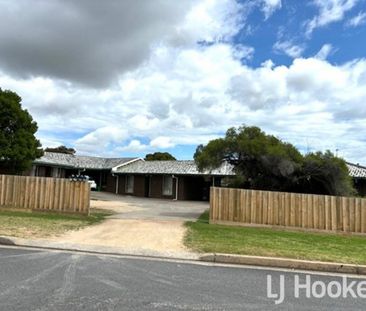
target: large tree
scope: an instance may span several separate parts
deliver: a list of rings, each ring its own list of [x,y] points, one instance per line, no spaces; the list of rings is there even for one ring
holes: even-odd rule
[[[167,152],[156,152],[154,153],[148,154],[145,156],[145,160],[148,161],[157,161],[172,160],[176,160],[176,158],[174,156]]]
[[[36,139],[35,134],[38,128],[36,123],[28,112],[27,110],[22,109],[21,102],[21,98],[14,92],[7,90],[2,91],[0,87],[0,170],[11,173],[19,173],[31,167],[32,161],[39,157],[43,154],[39,140]]]
[[[70,154],[72,155],[76,153],[76,150],[72,148],[69,148],[63,145],[61,145],[61,146],[53,148],[49,147],[45,148],[46,153],[47,152],[62,153],[66,154]]]
[[[230,128],[226,133],[225,137],[210,141],[206,146],[198,145],[194,158],[200,170],[218,168],[225,160],[233,166],[237,176],[234,182],[234,186],[265,190],[311,192],[338,195],[347,195],[352,193],[352,186],[344,160],[334,157],[330,152],[311,154],[304,157],[294,146],[271,135],[267,135],[257,127],[249,127],[243,126],[238,128]]]
[[[221,165],[222,161],[226,161],[233,165],[238,176],[239,186],[255,189],[282,190],[287,190],[292,184],[296,182],[299,168],[301,164],[302,157],[295,147],[290,144],[286,143],[271,135],[267,135],[257,127],[249,127],[243,126],[238,128],[230,128],[226,133],[225,138],[221,138],[210,141],[206,146],[198,146],[194,158],[200,170],[207,169],[212,169]]]

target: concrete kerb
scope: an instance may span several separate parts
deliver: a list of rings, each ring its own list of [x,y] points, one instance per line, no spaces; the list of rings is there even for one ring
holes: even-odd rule
[[[340,273],[349,274],[366,275],[366,265],[343,264],[341,263],[325,262],[301,260],[272,257],[250,256],[226,254],[207,254],[200,257],[200,260],[208,262],[227,264],[250,265],[255,266],[301,270],[306,270],[323,272]]]
[[[70,243],[63,243],[38,239],[36,240],[13,237],[4,237],[0,236],[0,245],[24,247],[28,248],[44,250],[51,250],[71,252],[78,252],[90,254],[125,256],[132,257],[136,256],[141,257],[161,259],[192,260],[199,261],[199,255],[195,253],[188,253],[165,252],[163,253],[148,249],[129,249],[97,245],[80,244]]]
[[[198,261],[212,263],[240,265],[254,266],[289,269],[296,270],[305,270],[323,272],[362,275],[366,275],[366,265],[360,265],[313,261],[291,259],[272,257],[250,256],[243,255],[223,254],[216,253],[198,254],[193,253],[188,256],[185,254],[162,254],[149,251],[139,250],[126,250],[107,247],[61,243],[57,243],[40,240],[35,240],[23,239],[12,237],[4,237],[0,236],[0,244],[10,246],[26,247],[45,250],[70,251],[94,254],[119,255],[133,257],[135,256],[156,259],[173,259],[185,261]]]

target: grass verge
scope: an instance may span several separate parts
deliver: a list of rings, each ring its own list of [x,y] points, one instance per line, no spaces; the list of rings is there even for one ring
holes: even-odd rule
[[[293,232],[274,229],[241,227],[236,227],[221,225],[210,225],[208,221],[209,217],[208,212],[204,212],[196,222],[187,222],[186,225],[188,229],[185,238],[185,245],[195,251],[262,256],[268,256],[310,260],[319,261],[325,261],[358,264],[366,264],[366,237],[347,235],[297,232]]]
[[[75,215],[71,215],[43,212],[33,212],[10,210],[0,210],[0,235],[7,236],[11,236],[25,238],[44,238],[61,234],[70,230],[77,230],[90,225],[96,224],[104,220],[106,216],[111,215],[110,212],[103,210],[91,209],[89,216]]]

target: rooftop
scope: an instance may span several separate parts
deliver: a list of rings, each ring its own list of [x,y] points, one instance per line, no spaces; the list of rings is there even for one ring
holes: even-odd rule
[[[34,161],[35,164],[41,164],[53,166],[59,166],[67,168],[88,169],[95,169],[99,170],[104,169],[111,169],[120,165],[126,164],[131,161],[139,159],[137,158],[107,158],[87,156],[81,156],[61,153],[49,152],[44,152],[44,155],[40,158]]]
[[[119,167],[114,173],[137,174],[158,174],[181,175],[197,175],[230,176],[235,175],[233,171],[233,167],[227,163],[223,163],[221,167],[210,171],[208,170],[201,172],[198,169],[194,161],[190,160],[179,161],[147,161],[139,160],[141,161],[136,161],[124,166]]]
[[[347,162],[347,166],[349,171],[350,176],[354,178],[366,178],[366,167],[362,166],[358,164],[355,164]]]

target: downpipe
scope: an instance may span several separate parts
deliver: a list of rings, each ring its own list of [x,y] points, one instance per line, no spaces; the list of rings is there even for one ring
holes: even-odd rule
[[[179,182],[179,178],[176,176],[172,175],[172,178],[176,180],[175,191],[175,198],[172,200],[177,201],[178,199],[178,191],[179,187],[178,189]]]

